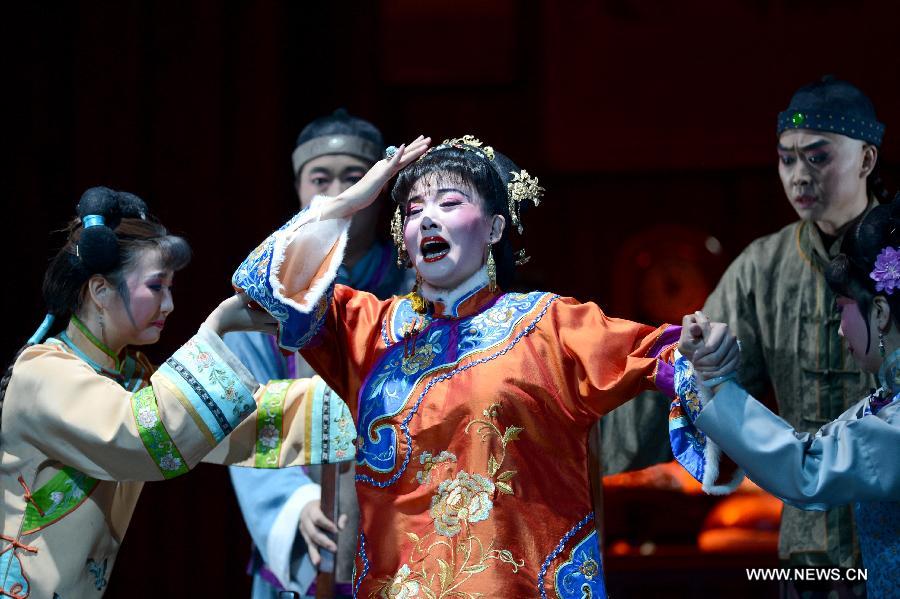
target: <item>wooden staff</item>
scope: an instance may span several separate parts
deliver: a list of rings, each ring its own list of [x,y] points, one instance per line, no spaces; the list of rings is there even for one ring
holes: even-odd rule
[[[321,467],[321,492],[320,509],[336,526],[339,518],[339,464],[324,463]],[[336,592],[335,586],[336,580],[337,551],[333,552],[325,549],[320,549],[320,560],[316,582],[316,599],[334,599]],[[324,399],[323,414],[323,455],[327,460],[329,453],[329,432],[331,389],[326,387]],[[329,535],[337,548],[337,533]]]
[[[339,516],[338,490],[339,486],[339,464],[323,464],[322,468],[321,487],[321,510],[333,522],[337,524]],[[333,599],[335,595],[335,582],[337,559],[337,553],[321,548],[320,553],[320,560],[316,582],[316,599]],[[329,534],[330,538],[337,544],[337,534]]]

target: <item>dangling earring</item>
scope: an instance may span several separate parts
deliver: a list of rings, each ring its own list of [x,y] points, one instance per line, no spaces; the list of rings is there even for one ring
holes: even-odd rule
[[[103,313],[103,308],[99,306],[99,312],[98,321],[100,329],[101,335],[101,340],[104,345],[107,345],[107,340],[105,334],[105,327]]]
[[[879,332],[879,349],[880,355],[884,358],[886,354],[886,352],[884,344],[884,334],[883,332]]]
[[[492,252],[492,244],[489,244],[488,249],[488,257],[486,262],[488,279],[488,287],[490,292],[495,292],[497,288],[496,265]]]

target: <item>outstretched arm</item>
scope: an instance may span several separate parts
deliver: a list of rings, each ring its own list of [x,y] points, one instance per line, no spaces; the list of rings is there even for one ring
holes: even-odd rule
[[[900,496],[900,472],[896,460],[896,451],[900,444],[900,402],[896,399],[877,413],[863,415],[868,400],[862,401],[814,434],[799,433],[734,382],[726,382],[703,408],[695,421],[696,426],[712,439],[747,472],[748,476],[761,487],[796,507],[821,510],[856,501],[877,501],[894,500]]]

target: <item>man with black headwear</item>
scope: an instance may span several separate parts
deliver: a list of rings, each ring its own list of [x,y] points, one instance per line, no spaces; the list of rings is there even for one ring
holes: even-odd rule
[[[885,126],[877,121],[872,103],[859,89],[847,82],[826,77],[795,92],[787,109],[778,115],[779,174],[789,201],[801,219],[773,234],[757,239],[732,263],[703,309],[713,319],[728,322],[742,343],[741,384],[759,398],[772,386],[781,416],[800,432],[813,432],[842,413],[873,387],[873,380],[855,365],[838,334],[840,319],[834,308],[834,298],[824,280],[823,269],[839,252],[843,236],[885,195],[877,170],[878,152]],[[787,564],[820,567],[857,567],[861,563],[850,506],[823,512],[807,512],[786,505],[783,511],[778,554]],[[817,597],[823,586],[794,581],[783,587],[782,597]],[[837,590],[839,596],[862,596],[865,584],[832,583],[821,596]]]

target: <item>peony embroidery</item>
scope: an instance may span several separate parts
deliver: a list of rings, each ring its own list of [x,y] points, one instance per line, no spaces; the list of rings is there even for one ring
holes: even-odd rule
[[[428,451],[424,451],[420,456],[420,463],[424,468],[416,473],[416,480],[421,484],[426,484],[431,482],[432,469],[443,463],[457,462],[457,458],[454,454],[448,451],[441,451],[438,455],[434,456]]]
[[[460,533],[463,525],[486,520],[493,506],[491,498],[495,490],[494,482],[478,474],[471,475],[464,471],[459,471],[455,479],[443,481],[432,498],[431,515],[433,519],[436,532],[444,536],[452,537]]]
[[[389,584],[384,586],[381,590],[380,597],[387,599],[410,599],[414,597],[418,597],[420,588],[419,583],[409,580],[411,575],[411,569],[407,564],[403,564]]]
[[[155,411],[150,407],[143,407],[139,409],[137,419],[139,424],[144,428],[153,428],[158,422],[158,418]]]
[[[182,465],[182,461],[171,453],[169,453],[162,457],[159,463],[161,468],[165,470],[174,471],[179,469]]]
[[[280,440],[280,432],[273,424],[268,424],[261,428],[259,435],[259,442],[265,447],[269,449],[274,449],[278,444]]]
[[[485,474],[457,471],[454,477],[451,471],[458,462],[457,456],[446,450],[435,455],[425,450],[418,457],[423,469],[415,474],[420,485],[444,477],[432,496],[430,512],[434,526],[423,535],[410,531],[404,532],[412,545],[408,561],[395,576],[378,580],[380,597],[412,597],[419,592],[430,599],[477,599],[485,597],[482,593],[466,590],[464,585],[495,565],[503,564],[517,574],[525,564],[524,559],[517,559],[509,549],[495,547],[495,538],[489,536],[491,527],[477,532],[473,525],[493,517],[494,501],[515,493],[512,483],[517,471],[503,469],[508,445],[518,440],[525,428],[511,425],[502,430],[497,424],[501,406],[495,402],[483,410],[484,419],[472,420],[465,428],[466,435],[472,430],[488,447]]]

